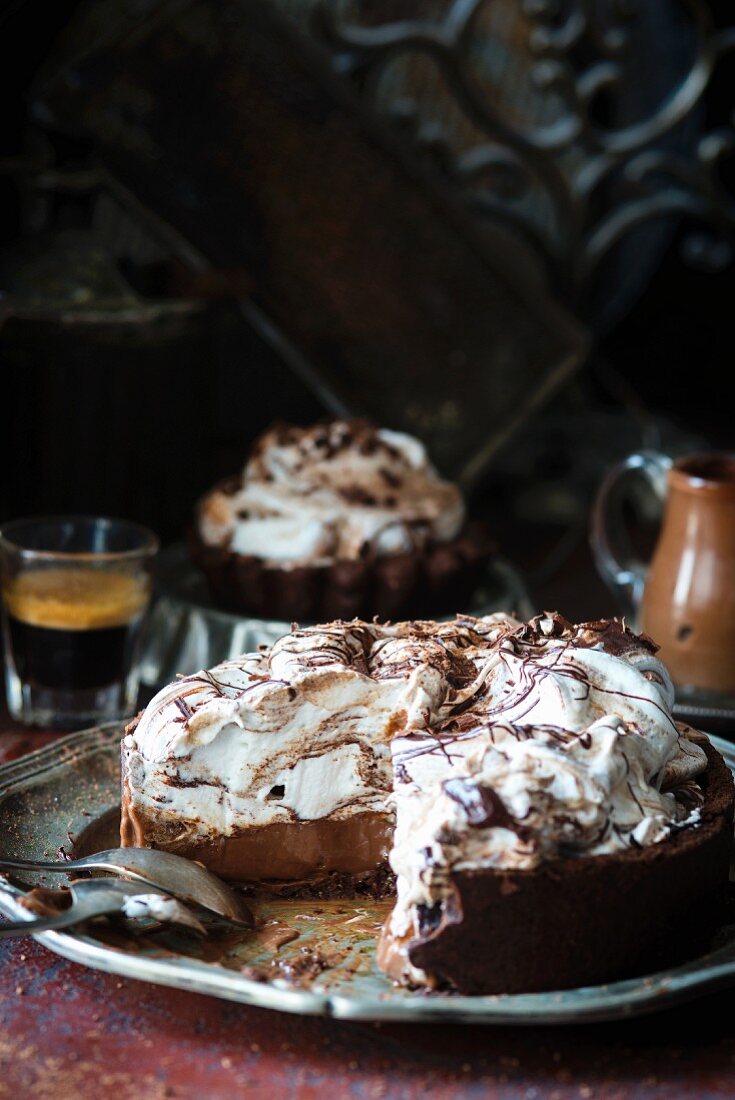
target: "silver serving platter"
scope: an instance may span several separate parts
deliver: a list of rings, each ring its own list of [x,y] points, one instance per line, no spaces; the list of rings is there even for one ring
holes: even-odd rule
[[[186,675],[272,643],[291,629],[291,624],[284,621],[252,618],[226,612],[211,603],[204,577],[192,564],[185,544],[174,544],[160,554],[157,568],[156,595],[143,644],[141,679],[148,688],[157,688],[172,681],[179,674]],[[520,574],[509,562],[495,556],[489,563],[483,582],[474,596],[471,607],[456,609],[480,616],[499,611],[515,612],[522,619],[532,617],[534,610]]]
[[[417,993],[394,987],[376,968],[374,953],[375,932],[387,905],[359,899],[327,902],[281,899],[254,903],[258,915],[271,922],[265,928],[296,928],[299,937],[276,948],[259,933],[228,941],[208,962],[202,955],[202,941],[170,932],[143,935],[117,930],[111,939],[111,926],[104,922],[90,923],[83,932],[41,932],[36,939],[58,954],[85,965],[128,977],[217,996],[224,999],[299,1014],[326,1015],[346,1019],[507,1024],[575,1023],[623,1018],[664,1008],[719,987],[735,984],[735,927],[723,927],[711,952],[678,968],[607,985],[540,994],[468,997],[448,994]],[[0,769],[0,855],[33,858],[53,858],[61,845],[68,850],[72,839],[78,852],[108,845],[119,813],[119,727],[109,725],[67,737]],[[12,917],[30,917],[17,900],[33,882],[51,885],[60,876],[24,876],[23,883],[0,878],[0,912]],[[332,962],[307,981],[298,975],[300,964],[321,950]],[[735,773],[735,747],[715,737],[711,739]]]

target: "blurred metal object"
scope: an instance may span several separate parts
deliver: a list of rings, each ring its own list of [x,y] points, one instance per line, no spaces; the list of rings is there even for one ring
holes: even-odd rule
[[[294,18],[306,20],[331,49],[334,70],[350,77],[364,99],[400,129],[415,149],[430,157],[480,223],[503,227],[537,260],[560,295],[599,326],[610,321],[643,287],[666,235],[652,233],[652,223],[690,214],[727,238],[735,240],[735,196],[727,190],[720,173],[722,162],[735,148],[733,125],[704,131],[700,109],[705,92],[724,56],[735,47],[735,27],[715,29],[707,0],[562,0],[494,0],[453,0],[449,3],[421,0],[369,5],[357,0],[279,0]],[[603,299],[594,300],[595,285],[602,266],[612,259]],[[715,262],[731,263],[732,253],[724,243]]]
[[[201,384],[201,365],[210,350],[215,317],[209,303],[191,296],[143,294],[122,274],[153,255],[124,229],[124,214],[113,217],[109,197],[90,196],[92,225],[58,231],[52,223],[0,254],[0,351],[5,368],[5,398],[13,412],[4,434],[15,472],[0,486],[0,514],[5,518],[30,512],[82,512],[105,514],[112,506],[118,515],[136,517],[157,530],[180,530],[183,511],[176,494],[184,495],[186,512],[196,489],[178,488],[164,470],[202,467],[202,487],[211,450],[207,423],[214,397]],[[94,225],[100,205],[110,234]],[[188,422],[186,435],[180,430],[180,422]]]
[[[110,325],[147,326],[161,320],[192,317],[203,312],[205,304],[195,299],[173,299],[145,300],[122,276],[115,262],[115,255],[106,246],[102,237],[89,231],[67,230],[52,234],[41,234],[0,256],[0,285],[3,289],[0,311],[0,320],[5,322],[13,318],[28,321],[46,322],[65,327]]]
[[[264,0],[193,0],[129,5],[120,0],[92,5],[88,19],[70,32],[68,60],[36,89],[36,117],[46,125],[92,139],[106,169],[176,233],[186,252],[221,270],[246,270],[256,286],[244,307],[260,334],[286,352],[332,410],[363,413],[426,438],[439,467],[470,485],[503,442],[580,362],[587,344],[583,333],[538,282],[521,248],[490,227],[481,234],[463,208],[362,104],[349,83],[331,73],[329,57]]]
[[[160,555],[155,600],[143,645],[141,672],[143,682],[147,687],[156,689],[174,680],[177,674],[187,675],[273,643],[291,629],[290,623],[273,620],[248,618],[222,610],[211,603],[204,577],[191,563],[186,545],[178,544],[169,547]],[[471,607],[459,609],[478,616],[498,611],[514,613],[523,619],[530,618],[535,612],[523,580],[517,570],[501,557],[491,559],[482,587],[476,593]]]

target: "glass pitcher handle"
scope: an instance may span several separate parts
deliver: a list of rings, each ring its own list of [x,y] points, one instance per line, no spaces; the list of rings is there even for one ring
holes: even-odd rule
[[[598,570],[603,578],[622,603],[627,614],[637,617],[643,594],[647,569],[645,564],[636,559],[625,524],[622,508],[631,477],[643,477],[663,504],[666,493],[667,475],[673,459],[654,451],[641,451],[630,455],[612,468],[602,482],[593,505],[590,536],[592,549]]]

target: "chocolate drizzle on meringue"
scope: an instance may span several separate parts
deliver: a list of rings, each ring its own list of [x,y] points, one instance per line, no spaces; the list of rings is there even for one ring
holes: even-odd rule
[[[182,696],[175,696],[174,702],[177,707],[187,722],[193,715],[193,711]]]
[[[504,828],[516,833],[521,840],[528,837],[527,831],[508,811],[502,800],[491,787],[481,785],[462,778],[443,780],[442,789],[448,797],[459,804],[465,812],[468,823],[472,828]]]

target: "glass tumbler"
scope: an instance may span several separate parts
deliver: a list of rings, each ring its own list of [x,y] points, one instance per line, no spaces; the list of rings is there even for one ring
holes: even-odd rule
[[[159,546],[156,536],[145,527],[126,521],[98,517],[72,516],[19,519],[0,527],[0,566],[7,703],[12,716],[28,724],[70,730],[133,714],[136,703],[139,679],[139,641],[151,594],[153,562]]]

